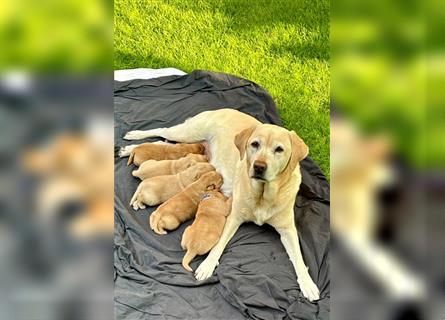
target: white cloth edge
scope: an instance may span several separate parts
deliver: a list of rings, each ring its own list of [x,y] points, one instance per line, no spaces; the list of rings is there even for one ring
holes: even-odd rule
[[[148,79],[161,77],[165,76],[176,75],[183,75],[187,74],[183,71],[175,68],[163,68],[159,69],[141,68],[135,68],[137,69],[132,69],[114,70],[114,80],[119,82],[137,79]]]

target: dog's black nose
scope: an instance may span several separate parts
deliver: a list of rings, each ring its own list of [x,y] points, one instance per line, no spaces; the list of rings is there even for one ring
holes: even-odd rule
[[[261,161],[256,161],[255,160],[253,168],[254,167],[255,174],[261,175],[265,172],[267,168],[267,164],[265,162]]]

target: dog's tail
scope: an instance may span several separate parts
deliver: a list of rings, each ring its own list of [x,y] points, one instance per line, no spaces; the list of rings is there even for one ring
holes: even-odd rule
[[[191,272],[193,272],[193,270],[189,265],[190,262],[195,258],[196,254],[195,252],[188,250],[184,256],[183,260],[182,261],[182,266],[187,270]]]
[[[135,154],[134,150],[132,150],[128,160],[127,162],[127,166],[132,164],[134,159],[134,154]]]

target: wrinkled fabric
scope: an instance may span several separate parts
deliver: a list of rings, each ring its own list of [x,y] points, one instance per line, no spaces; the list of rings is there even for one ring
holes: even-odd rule
[[[148,228],[148,217],[155,207],[134,212],[129,203],[139,181],[131,175],[134,166],[126,166],[127,158],[115,160],[115,224],[114,247],[115,289],[115,314],[118,319],[323,319],[329,319],[330,282],[329,273],[329,183],[316,164],[309,157],[301,162],[302,184],[296,200],[295,215],[303,255],[312,277],[320,289],[321,300],[311,303],[305,299],[299,289],[293,267],[275,230],[267,225],[259,227],[252,223],[243,224],[228,244],[212,277],[202,282],[196,281],[191,273],[184,270],[181,264],[184,253],[180,246],[183,231],[192,221],[186,222],[176,230],[160,237]],[[160,127],[169,127],[183,122],[188,118],[207,110],[223,108],[233,108],[248,114],[262,122],[282,125],[276,106],[268,93],[255,83],[231,75],[202,71],[196,71],[183,76],[171,76],[146,80],[134,80],[115,83],[115,141],[116,149],[121,146],[158,140],[125,141],[121,139],[128,130],[145,130]],[[199,256],[192,261],[191,267],[195,270],[206,256]]]

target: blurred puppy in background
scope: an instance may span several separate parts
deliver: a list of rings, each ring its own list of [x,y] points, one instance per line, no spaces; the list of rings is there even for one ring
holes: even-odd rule
[[[111,235],[114,227],[113,210],[113,162],[112,149],[107,146],[103,147],[85,135],[67,133],[56,137],[42,147],[36,147],[25,151],[22,164],[25,171],[38,177],[41,181],[36,193],[36,201],[37,213],[43,222],[51,222],[59,219],[61,215],[72,215],[68,228],[71,235],[79,238],[100,236],[100,234]]]

